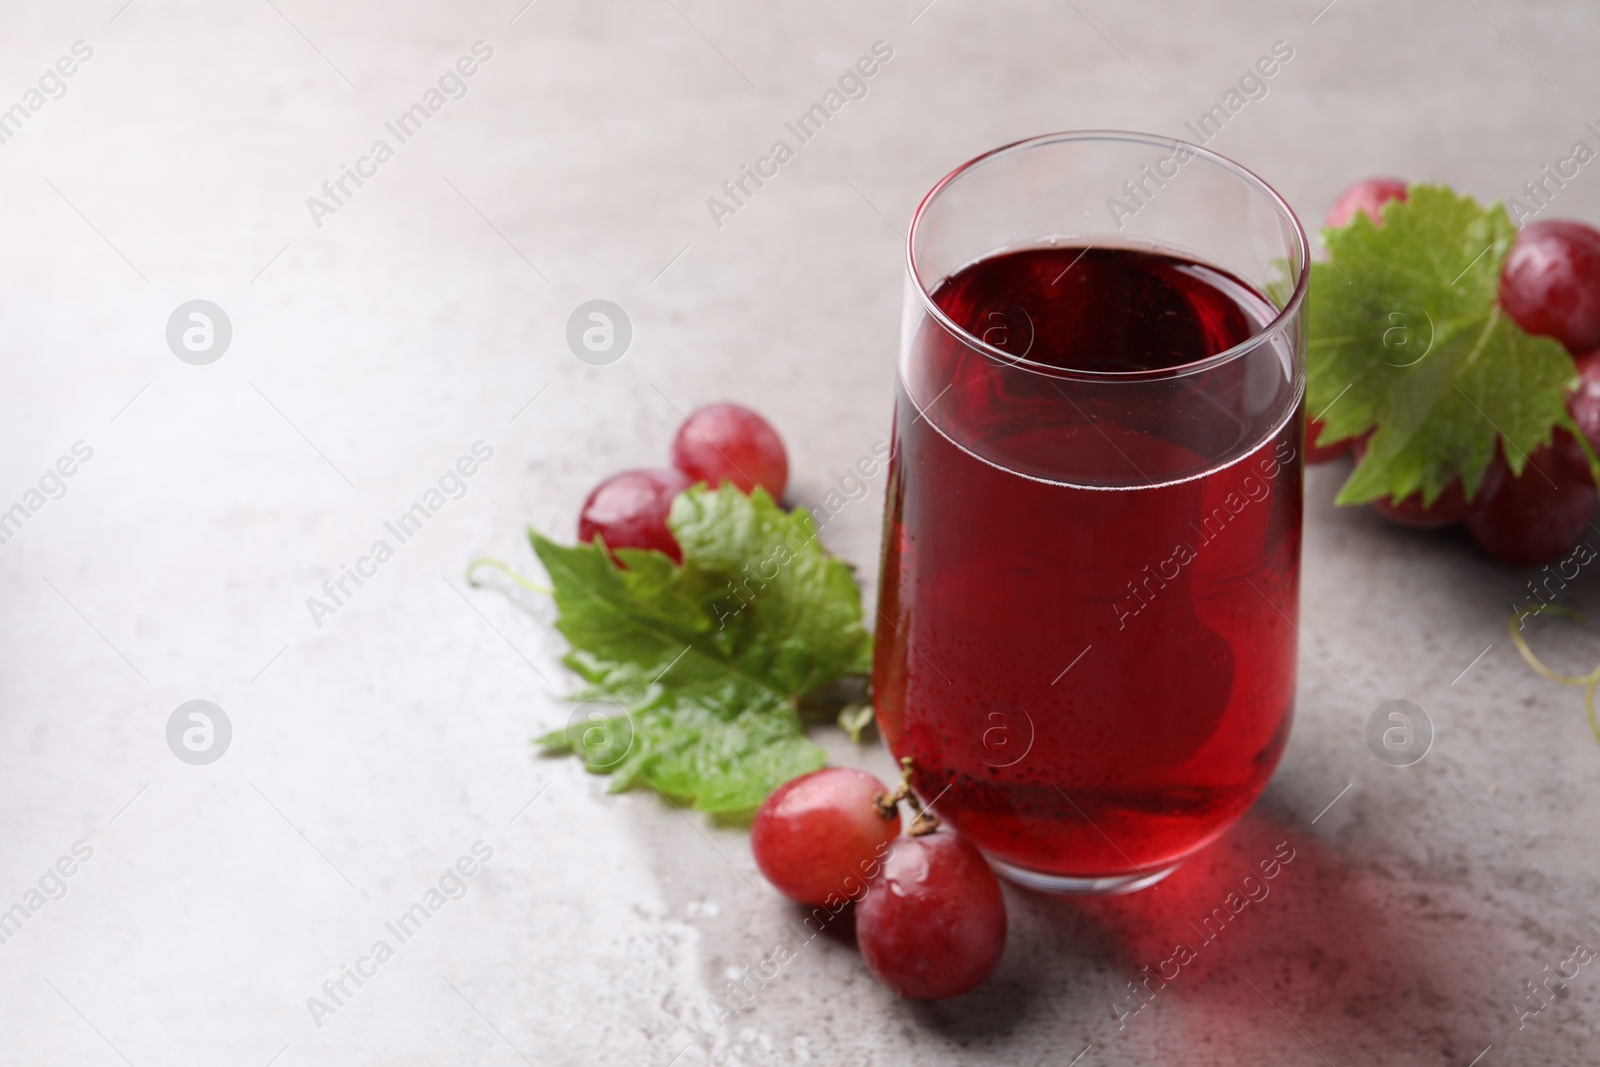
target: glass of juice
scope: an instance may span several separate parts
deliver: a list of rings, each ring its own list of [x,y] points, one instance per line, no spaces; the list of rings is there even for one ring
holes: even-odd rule
[[[1306,235],[1287,203],[1253,173],[1200,147],[1137,133],[1087,131],[1036,137],[983,154],[946,176],[921,202],[908,235],[908,274],[884,538],[873,689],[880,729],[896,757],[912,757],[912,786],[945,822],[974,841],[1008,878],[1057,893],[1123,892],[1153,884],[1232,825],[1264,788],[1288,739],[1295,689],[1302,488]]]

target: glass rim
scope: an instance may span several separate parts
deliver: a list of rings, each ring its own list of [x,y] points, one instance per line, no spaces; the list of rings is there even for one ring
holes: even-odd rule
[[[1095,129],[1049,133],[1026,138],[991,149],[962,163],[939,180],[915,208],[905,242],[907,271],[925,311],[945,330],[988,359],[1019,369],[1065,379],[1108,382],[1136,382],[1181,377],[1211,369],[1247,353],[1284,331],[1298,313],[1308,291],[1311,248],[1302,223],[1287,201],[1269,184],[1252,171],[1229,158],[1180,139],[1115,129]],[[1202,359],[1172,367],[1130,371],[1110,371],[1068,368],[1028,360],[988,344],[956,323],[936,304],[917,266],[916,244],[921,221],[942,193],[961,178],[997,158],[1056,143],[1077,141],[1131,142],[1175,150],[1184,149],[1206,159],[1253,187],[1290,223],[1301,262],[1292,294],[1275,316],[1239,344]]]

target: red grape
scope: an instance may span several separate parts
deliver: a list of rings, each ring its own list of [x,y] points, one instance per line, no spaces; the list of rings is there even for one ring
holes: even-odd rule
[[[1577,424],[1591,447],[1600,446],[1600,349],[1576,357],[1575,364],[1581,380],[1578,389],[1568,396],[1567,405]]]
[[[1407,188],[1405,182],[1392,178],[1369,178],[1357,182],[1346,189],[1335,202],[1325,219],[1325,227],[1332,229],[1340,228],[1351,222],[1358,211],[1364,211],[1375,224],[1382,225],[1381,209],[1384,204],[1392,200],[1404,201],[1407,197]]]
[[[880,980],[904,998],[928,1000],[958,996],[980,985],[996,968],[1004,948],[1007,923],[1004,900],[998,881],[980,852],[964,838],[947,829],[925,835],[900,837],[857,909],[857,940],[868,968]]]
[[[724,402],[708,405],[693,412],[677,432],[671,447],[672,464],[696,481],[704,481],[714,488],[727,481],[747,495],[760,485],[776,500],[781,498],[788,479],[788,460],[782,440],[772,426],[759,413],[737,404]]]
[[[1377,498],[1371,502],[1373,508],[1386,518],[1400,525],[1423,529],[1443,528],[1466,518],[1471,505],[1466,498],[1462,481],[1457,478],[1448,483],[1430,506],[1423,507],[1420,489],[1397,503],[1392,497]],[[1474,496],[1474,502],[1482,501],[1496,489],[1506,472],[1502,463],[1491,462],[1482,479]],[[1366,443],[1363,439],[1354,444],[1358,459],[1365,455]]]
[[[666,522],[673,499],[692,484],[691,478],[679,471],[667,469],[638,469],[620,472],[602,481],[591,493],[585,502],[579,517],[578,537],[581,542],[593,542],[598,535],[609,549],[625,548],[654,549],[664,552],[676,562],[681,562],[681,551]]]
[[[1352,448],[1356,442],[1356,438],[1344,438],[1327,445],[1321,445],[1317,443],[1324,430],[1324,423],[1314,418],[1308,417],[1305,441],[1306,463],[1314,465],[1327,462],[1344,454]]]
[[[875,806],[873,796],[886,791],[883,783],[874,776],[853,768],[833,767],[806,774],[783,785],[768,797],[756,816],[750,832],[753,855],[764,876],[783,894],[804,904],[823,905],[859,897],[900,829],[898,813],[886,818]]]
[[[1451,482],[1430,505],[1424,507],[1420,490],[1398,503],[1388,496],[1370,501],[1375,511],[1387,519],[1399,525],[1421,529],[1437,529],[1452,525],[1466,517],[1469,505],[1464,495],[1461,481],[1457,479]]]
[[[1503,266],[1498,300],[1510,317],[1529,333],[1553,337],[1574,354],[1600,347],[1600,231],[1582,223],[1566,221],[1532,222],[1521,230]]]
[[[1542,447],[1530,455],[1521,477],[1504,476],[1494,492],[1482,495],[1468,512],[1467,527],[1475,542],[1494,559],[1512,566],[1537,566],[1557,560],[1577,545],[1588,529],[1599,499],[1582,450],[1567,431],[1557,428],[1553,445]],[[1504,463],[1498,455],[1495,464]]]

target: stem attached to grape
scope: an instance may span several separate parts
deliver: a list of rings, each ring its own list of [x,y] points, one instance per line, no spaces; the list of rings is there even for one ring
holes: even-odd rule
[[[910,804],[915,814],[908,833],[916,837],[925,836],[938,830],[941,824],[937,816],[926,808],[910,787],[910,779],[912,772],[912,758],[908,756],[901,759],[902,773],[900,783],[893,792],[878,792],[872,800],[879,815],[886,819],[897,817],[899,803],[904,800]]]

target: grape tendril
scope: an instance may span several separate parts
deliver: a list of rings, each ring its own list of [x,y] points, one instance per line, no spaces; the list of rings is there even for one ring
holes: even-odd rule
[[[1516,610],[1508,623],[1508,630],[1513,643],[1524,660],[1535,672],[1552,681],[1565,686],[1585,688],[1585,705],[1589,726],[1597,742],[1600,743],[1600,722],[1597,722],[1595,703],[1596,690],[1600,687],[1600,667],[1586,675],[1574,676],[1560,674],[1545,666],[1537,657],[1520,633],[1519,623],[1528,616],[1542,613],[1547,610],[1555,614],[1582,621],[1583,616],[1575,610],[1546,604]]]

